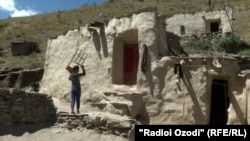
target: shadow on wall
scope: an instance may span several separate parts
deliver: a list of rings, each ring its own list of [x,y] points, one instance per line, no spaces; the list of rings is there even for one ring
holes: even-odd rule
[[[91,31],[93,35],[93,40],[95,48],[99,55],[100,61],[102,58],[101,53],[101,49],[102,47],[104,57],[108,57],[108,52],[107,43],[106,39],[105,34],[102,30],[101,28],[100,34],[101,33],[100,37],[98,33],[96,30],[93,30]]]
[[[91,23],[88,25],[88,29],[90,33],[91,31],[93,35],[93,39],[94,45],[96,49],[97,52],[98,50],[99,58],[102,59],[101,54],[101,49],[102,47],[104,57],[108,57],[107,38],[106,40],[105,32],[104,23],[98,22],[97,23],[96,21]],[[97,29],[98,31],[99,29],[100,34],[99,36]]]
[[[235,110],[235,111],[240,123],[243,124],[248,124],[247,121],[247,114],[245,117],[244,114],[239,104],[234,95],[233,94],[230,98],[230,101],[232,105]]]
[[[166,32],[167,40],[167,46],[169,50],[169,54],[172,56],[176,56],[181,55],[188,56],[188,55],[183,49],[180,43],[180,37],[177,35],[171,32]]]
[[[153,80],[153,75],[151,69],[152,71],[151,66],[152,68],[150,61],[151,63],[151,55],[149,55],[148,51],[143,53],[145,54],[143,55],[147,56],[147,59],[146,64],[148,72],[147,70],[144,74],[148,83],[149,83],[150,91],[150,92],[153,98],[154,96],[154,92],[155,88]],[[142,69],[141,71],[143,71]]]
[[[108,57],[108,53],[107,40],[105,35],[105,31],[104,28],[101,28],[100,31],[100,35],[102,46],[104,57]]]
[[[195,92],[191,81],[190,80],[192,77],[191,73],[189,71],[185,71],[184,69],[185,73],[183,73],[183,76],[182,81],[186,88],[188,92],[188,93],[190,96],[194,105],[193,106],[193,117],[197,125],[198,124],[204,124],[205,116],[202,111],[201,109],[201,105],[200,105],[196,95],[195,96]]]

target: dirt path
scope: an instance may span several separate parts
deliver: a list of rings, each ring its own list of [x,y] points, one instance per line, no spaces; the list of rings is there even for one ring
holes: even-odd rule
[[[4,129],[4,131],[0,129],[0,136],[1,134],[0,139],[2,141],[29,141],[27,140],[34,141],[59,141],[57,140],[64,141],[108,141],[112,140],[119,141],[126,141],[126,139],[122,137],[111,135],[109,135],[99,134],[92,130],[76,131],[69,131],[65,129],[52,128],[46,127],[48,128],[35,129],[39,127],[35,126],[19,126],[19,127]]]

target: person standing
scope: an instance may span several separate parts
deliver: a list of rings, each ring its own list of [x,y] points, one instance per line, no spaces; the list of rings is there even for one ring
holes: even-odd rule
[[[80,66],[82,70],[81,74],[80,72],[79,74],[79,66],[77,65],[72,68],[69,65],[66,69],[70,72],[69,79],[71,82],[72,83],[71,88],[71,113],[74,114],[75,114],[74,107],[75,109],[75,104],[76,106],[76,111],[78,115],[80,113],[79,109],[80,111],[80,106],[81,90],[80,77],[85,76],[86,74],[86,73],[85,69],[83,65]]]

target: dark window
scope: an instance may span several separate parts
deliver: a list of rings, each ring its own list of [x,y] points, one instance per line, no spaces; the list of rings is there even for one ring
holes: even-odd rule
[[[211,22],[210,25],[210,31],[213,32],[218,32],[219,30],[219,22]]]
[[[180,27],[181,33],[181,35],[185,35],[186,33],[185,32],[185,28],[182,24]]]

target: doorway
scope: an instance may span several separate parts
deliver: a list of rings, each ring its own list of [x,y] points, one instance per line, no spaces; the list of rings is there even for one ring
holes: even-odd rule
[[[124,48],[124,54],[123,61],[124,59],[123,66],[123,73],[124,71],[123,77],[124,75],[123,80],[124,84],[126,84],[131,85],[136,84],[137,79],[137,75],[139,59],[139,53],[138,44],[134,44],[136,45],[125,45]]]
[[[228,120],[228,113],[227,111],[229,106],[230,100],[229,102],[228,91],[228,84],[227,80],[217,79],[213,79],[212,83],[211,94],[211,98],[210,119],[209,124],[212,125],[226,125]]]
[[[210,31],[213,32],[219,32],[219,22],[211,22],[210,25]]]

